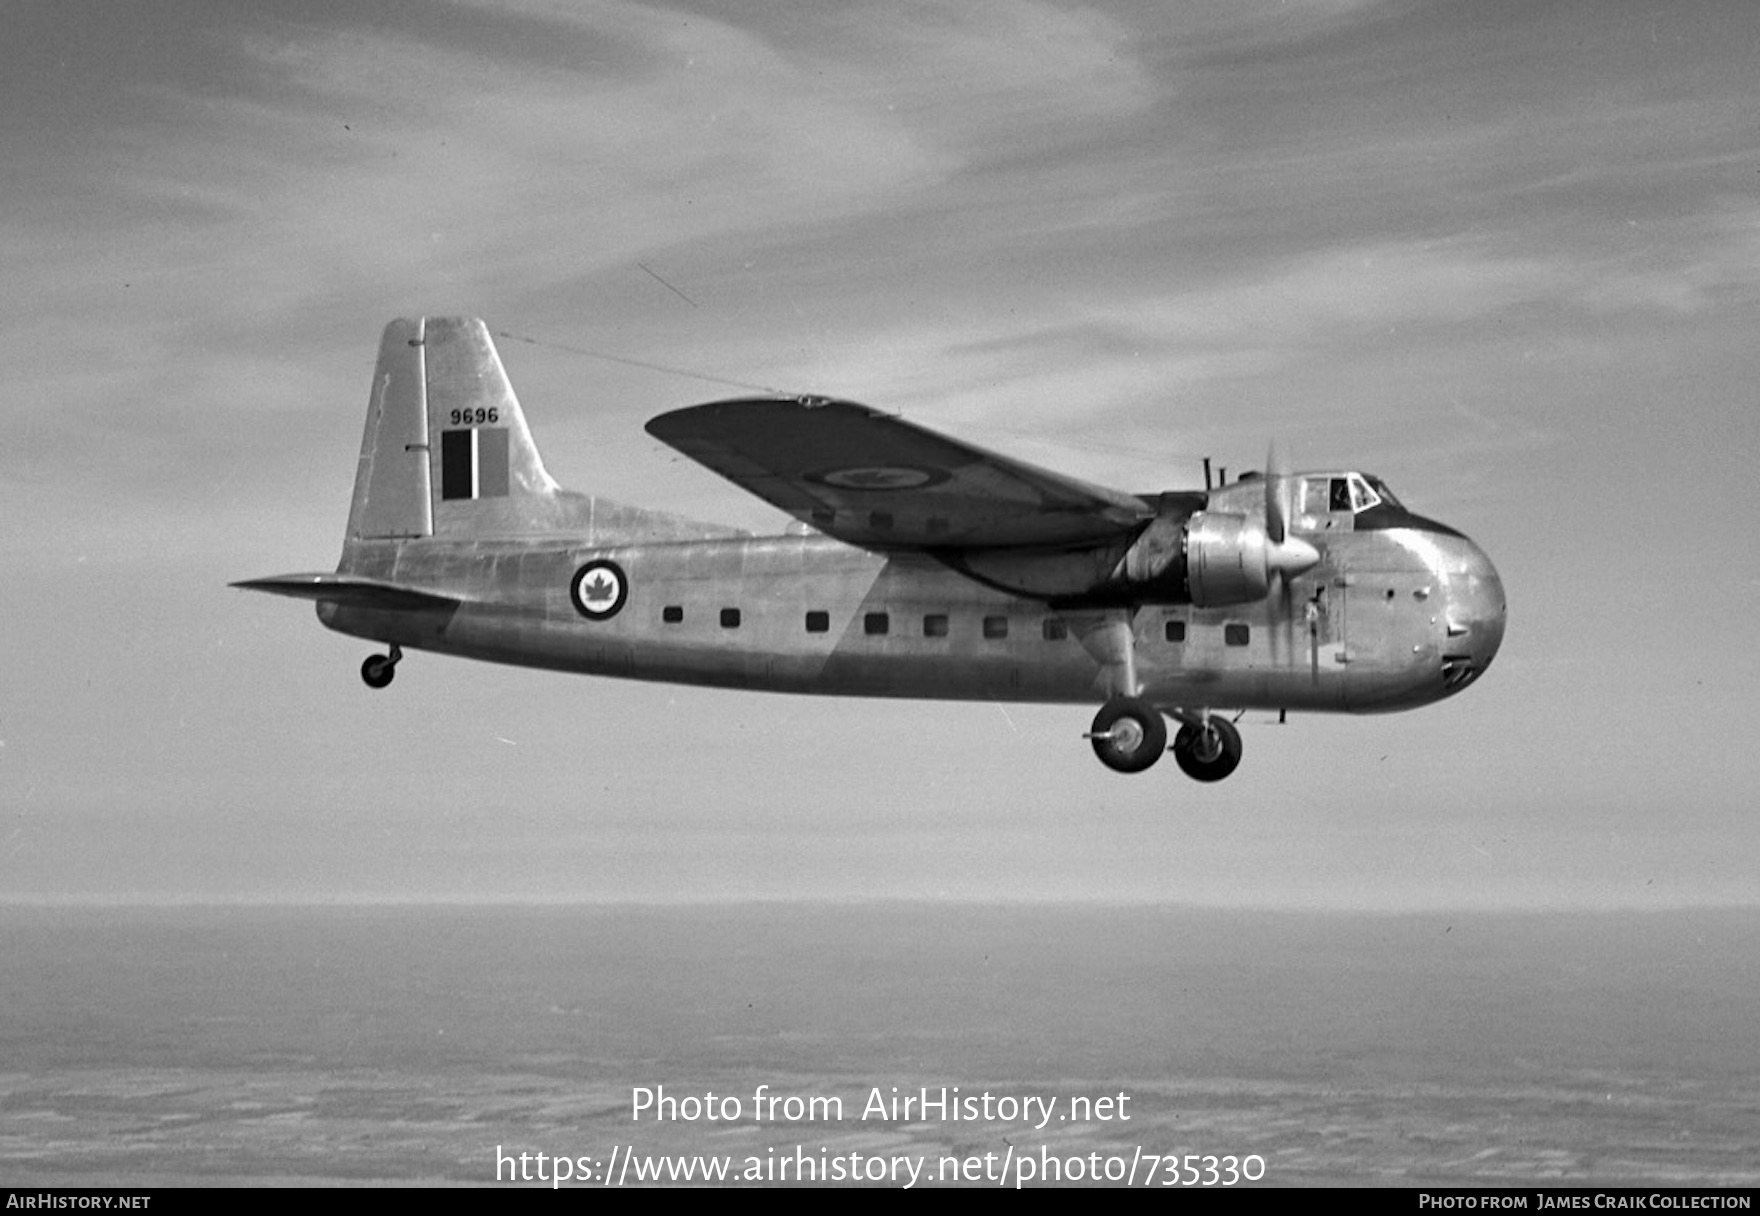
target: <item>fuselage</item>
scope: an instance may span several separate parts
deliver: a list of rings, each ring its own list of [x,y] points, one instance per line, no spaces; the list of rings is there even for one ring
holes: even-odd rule
[[[1108,651],[1097,639],[1108,629],[1128,629],[1142,698],[1156,705],[1372,712],[1408,708],[1458,692],[1486,668],[1502,639],[1504,589],[1486,556],[1464,536],[1416,516],[1384,526],[1327,533],[1321,563],[1289,583],[1288,593],[1221,608],[1171,602],[1124,605],[1026,598],[985,584],[920,551],[889,553],[855,547],[816,533],[591,544],[566,539],[457,541],[440,537],[354,543],[347,563],[355,572],[453,597],[457,608],[394,611],[333,603],[318,606],[325,625],[355,636],[464,657],[615,677],[795,693],[1092,704],[1108,695]],[[591,563],[610,563],[623,582],[621,603],[609,614],[588,616],[570,591],[577,573]]]

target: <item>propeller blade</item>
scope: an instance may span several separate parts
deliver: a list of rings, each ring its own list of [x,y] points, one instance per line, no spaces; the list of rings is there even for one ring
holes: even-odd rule
[[[1277,645],[1278,633],[1282,634],[1283,649],[1291,662],[1295,661],[1292,579],[1316,565],[1320,559],[1319,551],[1307,541],[1290,535],[1290,523],[1295,513],[1296,480],[1279,444],[1273,439],[1268,451],[1265,480],[1265,515],[1268,544],[1267,572],[1276,589],[1272,602],[1273,620],[1273,646]]]
[[[1294,480],[1278,443],[1274,439],[1269,448],[1266,465],[1266,519],[1268,536],[1276,544],[1282,544],[1287,534],[1288,521],[1294,512],[1293,496]]]
[[[1269,570],[1281,579],[1286,597],[1288,593],[1288,580],[1313,567],[1320,559],[1319,551],[1307,541],[1289,534],[1290,522],[1295,513],[1296,480],[1278,443],[1274,439],[1268,451],[1265,481],[1266,489],[1266,535],[1271,544],[1267,562]]]
[[[1311,681],[1317,685],[1319,681],[1319,633],[1317,620],[1309,624],[1310,648],[1310,661]]]
[[[1276,600],[1278,613],[1282,627],[1283,641],[1283,648],[1290,661],[1294,660],[1292,593],[1289,576],[1282,569],[1274,569],[1273,576],[1277,585],[1278,595]],[[1273,637],[1280,631],[1273,629]]]

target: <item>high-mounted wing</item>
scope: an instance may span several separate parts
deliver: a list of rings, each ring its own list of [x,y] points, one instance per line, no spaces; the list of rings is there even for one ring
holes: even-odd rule
[[[1154,518],[1154,510],[1140,498],[1086,483],[975,447],[852,402],[814,398],[754,398],[709,403],[662,414],[646,423],[651,435],[813,527],[849,543],[872,548],[952,548],[1079,545],[1119,538]]]

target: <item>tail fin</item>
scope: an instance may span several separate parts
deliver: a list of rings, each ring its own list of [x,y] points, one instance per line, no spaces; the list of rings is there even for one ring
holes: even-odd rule
[[[486,536],[524,533],[556,522],[558,487],[546,471],[485,324],[475,318],[426,318],[394,321],[384,330],[370,400],[348,529],[348,541],[443,536]]]

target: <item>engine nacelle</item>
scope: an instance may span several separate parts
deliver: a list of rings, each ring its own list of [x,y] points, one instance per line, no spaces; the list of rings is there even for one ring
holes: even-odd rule
[[[1189,519],[1185,531],[1186,585],[1192,604],[1203,607],[1244,603],[1264,598],[1270,591],[1270,571],[1267,561],[1269,541],[1262,522],[1244,515],[1218,512],[1200,512]]]
[[[1184,530],[1185,581],[1187,594],[1194,605],[1205,607],[1243,603],[1265,598],[1270,592],[1274,576],[1293,578],[1319,562],[1319,552],[1308,542],[1286,534],[1282,541],[1272,541],[1263,522],[1256,517],[1226,512],[1199,512],[1189,517]]]
[[[1160,515],[1133,539],[1091,547],[1051,552],[1011,548],[966,551],[943,559],[972,576],[1019,594],[1049,599],[1097,597],[1144,602],[1191,603],[1200,607],[1224,606],[1265,599],[1279,574],[1290,579],[1319,562],[1319,552],[1307,542],[1287,534],[1282,542],[1272,541],[1263,520],[1254,515],[1196,510],[1190,502],[1163,502]]]
[[[1115,584],[1203,607],[1223,606],[1257,601],[1270,594],[1278,574],[1290,579],[1317,564],[1320,555],[1309,542],[1287,535],[1281,543],[1271,539],[1264,521],[1255,515],[1217,511],[1165,512],[1139,536],[1114,572]]]

